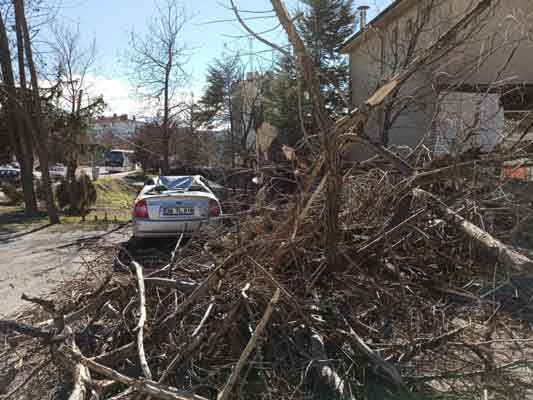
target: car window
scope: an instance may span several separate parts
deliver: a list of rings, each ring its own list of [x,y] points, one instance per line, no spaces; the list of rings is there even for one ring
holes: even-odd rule
[[[193,184],[194,178],[189,176],[187,177],[160,177],[160,183],[169,189],[178,190],[188,190]]]
[[[107,154],[106,153],[105,159],[106,161],[119,162],[123,162],[124,158],[124,157],[123,153],[119,152],[111,152]]]

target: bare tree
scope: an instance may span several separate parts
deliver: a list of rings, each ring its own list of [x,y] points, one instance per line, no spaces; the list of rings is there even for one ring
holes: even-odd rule
[[[10,101],[6,103],[8,112],[17,109],[10,121],[19,140],[11,140],[14,147],[19,149],[19,156],[24,166],[24,182],[26,206],[32,211],[34,202],[33,187],[33,174],[32,170],[33,158],[31,143],[35,148],[39,157],[42,174],[43,186],[46,200],[48,215],[51,223],[60,223],[54,201],[48,167],[48,131],[43,118],[41,99],[36,68],[34,62],[30,31],[26,18],[24,0],[12,0],[15,13],[15,29],[17,41],[19,75],[22,95],[18,98],[15,88],[8,41],[4,22],[2,19],[1,34],[1,57],[3,77],[7,84],[4,90]],[[26,90],[25,71],[27,66],[31,79],[31,90]]]
[[[38,153],[42,175],[43,184],[46,200],[48,216],[51,223],[56,224],[60,222],[54,200],[49,170],[49,158],[47,145],[48,145],[49,130],[46,124],[43,113],[39,85],[39,81],[33,55],[32,43],[30,32],[26,18],[24,0],[12,0],[15,10],[17,30],[20,30],[24,48],[25,64],[29,70],[31,85],[31,113],[25,113],[24,121],[27,128],[31,131],[35,147]]]
[[[27,130],[21,117],[24,107],[26,91],[24,68],[20,71],[20,90],[16,89],[9,42],[3,17],[0,14],[0,60],[5,93],[2,104],[7,117],[8,125],[8,129],[11,145],[20,165],[25,207],[25,215],[34,217],[37,213],[37,205],[34,187],[33,176],[33,152],[32,139]],[[22,54],[22,62],[18,64],[23,66],[23,48],[19,40],[17,40],[19,55],[19,59]],[[17,38],[21,40],[20,31],[17,26]]]
[[[162,132],[163,152],[163,172],[169,171],[169,149],[170,131],[173,121],[182,105],[179,99],[179,88],[183,86],[184,80],[187,75],[184,69],[189,57],[189,50],[187,46],[179,41],[179,37],[182,32],[189,17],[185,7],[176,0],[165,0],[157,4],[157,16],[149,21],[147,25],[147,33],[141,37],[132,30],[128,56],[132,71],[131,75],[139,89],[140,95],[147,99],[150,105],[154,106],[161,117],[160,128]]]
[[[240,54],[228,56],[225,52],[220,58],[214,60],[208,71],[206,79],[207,85],[199,104],[201,108],[200,119],[208,125],[227,130],[226,150],[231,166],[235,167],[235,156],[238,155],[243,161],[250,160],[255,154],[255,131],[263,123],[263,105],[265,88],[271,79],[271,74],[254,71],[246,72],[246,67]]]
[[[66,178],[70,201],[70,212],[78,212],[76,208],[78,203],[75,198],[74,189],[76,182],[76,172],[81,149],[81,142],[87,131],[89,120],[96,114],[103,111],[104,103],[102,96],[94,98],[88,96],[89,83],[87,80],[89,72],[95,61],[96,47],[94,38],[88,46],[84,46],[79,28],[74,29],[65,25],[61,25],[53,29],[54,41],[50,44],[55,67],[54,80],[54,89],[58,95],[55,126],[58,128],[61,141],[62,154],[67,166],[67,174]]]

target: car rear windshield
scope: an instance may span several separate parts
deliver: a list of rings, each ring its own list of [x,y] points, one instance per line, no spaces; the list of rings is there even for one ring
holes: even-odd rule
[[[167,188],[173,190],[187,190],[193,185],[194,181],[193,177],[188,176],[186,177],[160,177],[160,183]]]
[[[106,161],[121,162],[123,161],[124,157],[122,153],[120,152],[110,152],[105,156]]]

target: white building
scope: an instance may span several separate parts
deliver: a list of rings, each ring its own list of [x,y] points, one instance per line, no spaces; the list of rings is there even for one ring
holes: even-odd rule
[[[106,135],[110,135],[126,138],[132,138],[136,131],[144,125],[144,123],[136,120],[135,115],[130,120],[126,114],[120,115],[115,114],[110,117],[100,117],[92,121],[89,128],[90,131],[95,137],[100,138]]]

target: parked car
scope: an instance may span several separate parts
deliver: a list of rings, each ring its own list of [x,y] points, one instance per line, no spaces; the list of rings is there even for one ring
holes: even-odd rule
[[[19,182],[21,178],[21,174],[20,169],[16,168],[11,165],[3,165],[1,166],[0,167],[0,183],[9,183],[13,184]]]
[[[191,233],[202,225],[215,223],[220,219],[222,212],[220,202],[213,192],[204,178],[200,176],[160,176],[147,181],[135,201],[132,216],[134,231],[134,237],[144,238],[149,237],[170,237],[185,233]]]
[[[67,170],[66,166],[62,164],[55,164],[50,167],[49,170],[50,177],[53,179],[62,179],[66,178]]]
[[[133,160],[134,151],[129,150],[125,150],[115,149],[117,150],[112,150],[105,155],[104,164],[105,168],[108,173],[112,173],[132,171],[136,169],[136,165]]]
[[[65,165],[59,163],[53,165],[49,167],[49,174],[51,179],[65,179],[67,174],[67,169]],[[41,170],[40,166],[38,166],[34,169],[41,174]]]

